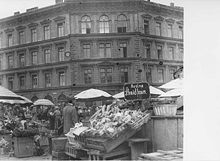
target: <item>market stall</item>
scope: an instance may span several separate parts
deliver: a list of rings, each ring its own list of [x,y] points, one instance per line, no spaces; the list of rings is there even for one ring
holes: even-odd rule
[[[135,84],[126,84],[125,88],[125,97],[131,97],[124,100],[114,100],[113,103],[96,107],[95,106],[96,111],[89,119],[87,124],[83,123],[79,123],[66,134],[68,141],[66,145],[66,154],[75,158],[84,159],[92,159],[90,160],[102,159],[106,160],[113,159],[131,159],[131,155],[130,153],[134,154],[135,149],[137,149],[137,144],[142,146],[142,150],[144,150],[144,144],[148,139],[137,137],[139,138],[133,138],[133,140],[130,138],[141,130],[143,124],[147,123],[150,118],[151,113],[143,108],[142,107],[141,100],[149,98],[149,88],[148,84],[144,83],[137,83]],[[140,151],[135,153],[142,153]]]

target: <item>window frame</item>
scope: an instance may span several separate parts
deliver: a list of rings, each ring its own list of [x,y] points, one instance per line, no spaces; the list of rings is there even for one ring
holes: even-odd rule
[[[178,29],[178,37],[179,39],[183,39],[183,35],[184,37],[183,33],[184,35],[183,30],[183,26],[179,26]]]
[[[158,78],[157,76],[158,80],[158,83],[164,83],[164,69],[162,68],[158,68],[157,70],[157,74]],[[160,77],[159,73],[161,73],[158,71],[162,71],[162,81],[160,81]]]
[[[38,74],[31,74],[31,81],[32,89],[38,88],[39,84],[39,81]],[[36,83],[36,84],[35,85],[35,83]]]
[[[120,82],[123,83],[128,83],[129,81],[129,67],[125,66],[121,67],[120,68]]]
[[[171,38],[173,37],[173,25],[172,24],[168,24],[167,29],[167,36]],[[169,31],[170,31],[170,32],[169,33]]]
[[[174,47],[173,46],[169,46],[168,49],[169,55],[171,60],[175,60],[175,58]],[[170,52],[170,49],[172,49],[172,52]]]
[[[83,57],[86,58],[91,58],[91,44],[89,43],[85,43],[83,44],[82,45]]]
[[[14,34],[11,33],[7,34],[7,43],[8,47],[14,46],[13,45],[13,35]]]
[[[18,55],[19,67],[25,67],[26,65],[26,60],[25,57],[26,59],[25,55],[26,57],[25,53],[21,53],[19,54]],[[23,56],[23,62],[21,61],[22,59],[21,60],[22,57],[20,56]]]
[[[145,56],[147,59],[151,59],[151,43],[144,43],[144,52]]]
[[[21,30],[22,31],[18,31],[18,42],[21,46],[21,44],[25,44],[25,31]],[[21,33],[22,33],[22,34],[21,35]]]
[[[20,75],[19,78],[19,88],[21,89],[25,89],[26,82],[26,78],[25,75]],[[23,78],[23,85],[22,87],[22,83],[21,78]]]
[[[100,67],[100,83],[102,84],[106,84],[114,82],[113,81],[113,68],[111,67]],[[107,71],[110,70],[111,70],[111,72]],[[101,71],[104,70],[104,72]]]
[[[112,43],[108,42],[103,42],[98,44],[98,49],[99,57],[102,58],[111,58],[112,56]],[[103,53],[100,52],[103,50]],[[103,47],[100,46],[103,45]]]
[[[81,22],[81,34],[90,34],[92,29],[92,22],[90,16],[86,15],[84,15],[83,17],[82,15]]]
[[[126,42],[119,42],[119,51],[122,58],[127,58],[128,56],[128,49],[127,51],[128,47],[128,43]],[[125,45],[125,46],[124,47],[124,45]]]
[[[51,37],[51,31],[49,23],[48,25],[44,25],[43,28],[43,32],[44,40],[49,40]]]
[[[119,14],[121,15],[118,15],[117,20],[117,33],[126,33],[127,32],[128,24],[127,25],[128,21],[127,23],[128,19],[127,21],[127,16],[123,14]]]
[[[66,86],[66,71],[59,71],[58,74],[58,78],[60,88],[61,87]],[[61,82],[61,74],[63,74],[63,78],[64,80],[65,81]]]
[[[160,45],[160,44],[156,46],[157,51],[157,55],[158,60],[163,60],[163,45]],[[159,51],[158,48],[159,47],[161,47],[161,51],[162,52],[158,52]],[[161,56],[161,57],[160,58],[160,56]]]
[[[51,49],[47,48],[48,49],[44,49],[44,60],[45,64],[48,64],[52,62],[51,57]],[[48,55],[49,57],[50,58],[47,57]],[[49,52],[46,52],[47,51]],[[49,61],[48,62],[48,60],[49,60]]]
[[[14,56],[11,54],[7,56],[8,61],[7,59],[8,66],[8,69],[10,69],[14,68]],[[12,60],[11,64],[10,61],[9,57],[11,57],[11,62]]]
[[[14,88],[14,77],[13,76],[9,76],[7,79],[8,87],[8,89],[13,90]],[[11,83],[11,84],[10,85],[10,83]]]
[[[93,72],[91,68],[85,68],[84,71],[84,83],[87,84],[92,84],[92,82]]]
[[[99,22],[99,33],[110,33],[110,22],[109,24],[110,21],[108,16],[104,15],[102,15],[101,17],[100,15]],[[105,18],[107,18],[102,20],[103,16]]]
[[[45,81],[44,79],[45,83],[45,87],[48,88],[52,87],[52,73],[50,72],[45,72],[44,75]],[[48,79],[46,78],[49,78],[49,82],[48,84]],[[47,77],[48,76],[50,77]]]
[[[152,74],[153,67],[152,66],[148,66],[146,70],[146,81],[149,83],[153,83],[153,79]]]
[[[65,24],[64,22],[59,22],[59,23],[57,23],[57,37],[62,37],[62,36],[65,36],[65,27],[64,27],[64,24]],[[60,27],[61,26],[61,28]],[[61,29],[61,30],[60,30]],[[60,32],[61,31],[61,32]]]
[[[31,64],[34,65],[38,65],[38,51],[32,51],[31,54]],[[34,63],[34,55],[32,54],[36,53],[36,63]]]
[[[160,22],[156,22],[156,27],[155,25],[156,33],[157,36],[162,36],[162,32],[161,34],[162,30],[162,23]]]
[[[58,55],[58,61],[60,62],[65,61],[65,47],[61,46],[60,45],[57,49]],[[62,59],[61,60],[61,58],[62,58]]]
[[[144,19],[143,26],[144,30],[144,34],[150,34],[150,25],[149,20],[145,19]],[[145,27],[146,25],[147,27],[148,28]]]
[[[31,42],[37,42],[38,40],[38,39],[37,35],[38,37],[37,32],[37,28],[33,28],[29,29],[31,30]],[[34,31],[36,32],[33,32]]]

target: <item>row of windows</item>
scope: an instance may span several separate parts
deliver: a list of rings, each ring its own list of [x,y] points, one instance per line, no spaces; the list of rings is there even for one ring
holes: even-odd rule
[[[153,82],[152,77],[152,72],[153,68],[149,67],[146,72],[146,80],[150,83],[164,83],[165,81],[165,76],[164,69],[162,68],[158,68],[157,71],[157,82]],[[103,83],[112,83],[112,81],[113,71],[111,67],[106,67],[108,68],[100,68],[100,82]],[[128,67],[124,67],[120,68],[120,74],[119,72],[120,81],[121,83],[125,83],[129,82],[129,78],[128,74],[129,72]],[[87,84],[92,84],[93,82],[93,71],[90,67],[89,69],[84,69],[84,83]],[[170,68],[169,71],[169,80],[170,80],[174,79],[173,74],[175,73],[176,69],[174,68]]]
[[[150,67],[146,70],[146,80],[150,83],[164,83],[165,81],[165,70],[162,68],[158,68],[157,71],[157,81],[155,82],[152,78],[153,73],[153,69],[154,68]],[[174,78],[174,74],[176,70],[175,68],[171,68],[169,69],[169,73],[168,77],[169,75],[169,80],[175,79]]]
[[[98,46],[98,57],[101,58],[111,58],[112,56],[112,50],[111,43],[100,43]],[[82,45],[82,51],[84,58],[91,58],[92,56],[92,51],[91,47],[92,47],[91,43],[86,43]],[[118,52],[119,50],[119,57],[124,57],[125,59],[128,55],[127,44],[127,42],[123,42],[119,44]],[[147,43],[144,43],[144,53],[143,57],[148,58],[149,58],[150,60],[152,51],[151,44]],[[165,59],[163,45],[158,45],[156,46],[156,50],[157,58],[160,59]],[[175,47],[173,46],[169,46],[168,49],[168,56],[170,60],[175,60]],[[178,52],[180,56],[178,56],[182,61],[183,55],[183,48],[181,47],[179,47],[179,52]]]
[[[153,73],[153,68],[149,66],[146,70],[146,80],[150,83],[164,83],[165,81],[165,69],[161,68],[157,68],[156,74],[157,76],[156,82],[152,79]],[[105,84],[114,82],[113,81],[113,68],[111,67],[103,67],[99,69],[100,75],[100,83]],[[93,69],[91,68],[87,68],[83,70],[83,75],[84,83],[86,84],[90,84],[94,83],[93,74]],[[119,79],[121,83],[128,83],[129,81],[129,68],[125,66],[126,67],[121,67],[119,71]],[[43,81],[44,79],[44,86],[47,88],[52,87],[52,72],[46,72],[45,71]],[[58,78],[59,86],[65,86],[66,84],[66,73],[65,71],[62,71],[58,72]],[[34,88],[38,88],[39,86],[39,76],[36,72],[35,74],[31,74],[31,87]],[[18,77],[19,83],[19,88],[21,89],[25,89],[26,87],[27,80],[25,75],[21,75]],[[8,88],[13,90],[14,86],[14,77],[8,77]],[[170,68],[169,71],[168,79],[171,80],[174,78],[174,74],[176,70],[176,68]],[[2,77],[0,77],[0,85],[2,81]]]
[[[80,33],[85,34],[90,34],[92,29],[92,21],[90,17],[88,16],[83,16],[80,22]],[[110,20],[108,16],[104,15],[100,17],[98,26],[99,33],[110,33]],[[117,31],[118,33],[122,33],[127,32],[128,24],[128,20],[126,16],[122,14],[118,16],[117,21]],[[50,24],[48,24],[43,26],[43,31],[42,29],[43,35],[43,40],[47,40],[51,38],[51,28]],[[66,23],[62,22],[61,23],[57,23],[57,37],[60,37],[65,35],[65,24]],[[38,32],[37,27],[31,27],[30,32],[31,42],[35,42],[38,41]],[[18,31],[18,42],[19,44],[23,44],[26,42],[25,38],[25,34],[26,34],[24,30],[20,30],[22,31]],[[156,28],[155,26],[156,31],[156,35],[161,36],[162,36],[162,33],[161,22],[156,22]],[[8,32],[7,37],[7,46],[9,47],[13,45],[13,34]],[[144,20],[144,30],[145,34],[150,34],[150,31],[149,20]],[[167,31],[167,36],[169,37],[173,37],[173,26],[172,24],[168,24]],[[183,27],[179,25],[178,32],[178,37],[183,40]],[[1,43],[2,42],[2,38],[1,37],[0,41]],[[0,42],[0,48],[2,46]]]
[[[160,59],[165,59],[165,55],[163,54],[165,54],[164,50],[163,45],[156,45],[156,53],[157,57],[155,58]],[[152,58],[151,53],[152,53],[151,44],[147,43],[144,43],[144,57],[151,59]],[[176,60],[175,56],[176,52],[175,51],[175,47],[173,46],[168,46],[168,53],[167,51],[168,55],[166,57],[170,58],[168,59],[171,60]],[[180,51],[176,53],[180,54],[176,57],[179,57],[180,60],[183,60],[183,47],[181,47],[179,46],[178,50]]]
[[[107,67],[105,68],[100,68],[100,82],[104,84],[107,83],[112,83],[113,79],[112,80],[113,72],[113,71],[111,67]],[[90,84],[94,82],[92,80],[93,76],[93,70],[91,69],[85,69],[84,72],[84,83],[86,84]],[[128,81],[128,67],[121,67],[120,70],[120,82],[123,83],[127,83]]]
[[[43,40],[47,40],[51,38],[51,28],[50,24],[46,24],[48,25],[44,25],[43,28],[42,33],[43,31]],[[38,33],[38,31],[37,27],[34,27],[30,29],[30,34],[31,42],[35,42],[38,41],[38,34],[40,31]],[[22,31],[18,31],[18,44],[25,44],[26,42],[26,34],[24,30],[20,30]],[[65,35],[64,28],[64,24],[65,24],[63,21],[62,23],[58,23],[57,26],[57,37],[61,37]],[[12,32],[7,34],[7,46],[9,47],[14,45],[13,40],[13,34]],[[1,37],[0,41],[1,43],[2,42],[2,38]],[[0,48],[2,46],[0,42]]]
[[[44,72],[44,77],[45,87],[50,88],[48,87],[52,87],[52,73],[50,72],[46,72],[45,74]],[[66,75],[65,71],[62,71],[58,72],[58,78],[59,86],[65,86],[66,84]],[[36,72],[35,74],[31,74],[31,87],[34,88],[38,88],[39,86],[39,76]],[[19,85],[19,89],[25,89],[26,87],[27,79],[26,81],[26,77],[25,75],[21,75],[18,77]],[[13,88],[14,90],[14,78],[13,76],[9,76],[7,80],[8,80],[8,88],[12,90]]]
[[[30,59],[31,65],[38,65],[39,63],[39,52],[37,51],[31,51],[30,54]],[[45,49],[43,50],[44,58],[44,63],[51,63],[52,61],[52,54],[51,49]],[[24,53],[19,53],[17,57],[18,57],[18,65],[19,67],[23,67],[27,65],[26,60],[26,54]],[[58,47],[57,50],[58,61],[61,62],[61,61],[65,61],[65,48],[63,47]],[[8,54],[7,59],[8,68],[14,68],[15,66],[15,62],[14,55],[12,54]],[[0,67],[2,67],[2,59],[3,59],[2,55],[0,55]]]
[[[112,44],[110,43],[99,43],[98,46],[98,57],[101,58],[111,58],[112,56]],[[82,45],[82,49],[83,57],[86,58],[90,58],[92,57],[91,53],[92,55],[91,43],[85,43]],[[118,47],[120,57],[122,57],[126,58],[127,56],[127,42],[121,42],[119,45],[119,49]]]
[[[98,53],[98,57],[101,58],[111,58],[112,54],[111,43],[101,43],[99,44]],[[127,56],[127,43],[120,43],[119,46],[119,53],[120,57],[122,57],[126,58]],[[84,58],[91,58],[91,44],[83,44],[83,52]],[[32,51],[30,54],[30,60],[32,65],[37,65],[39,60],[38,51]],[[52,61],[52,54],[50,49],[46,49],[43,51],[44,55],[44,63],[51,63]],[[26,57],[25,53],[19,53],[18,56],[18,67],[22,67],[26,66]],[[144,50],[144,57],[150,59],[151,57],[152,50],[151,48],[151,44],[145,43]],[[58,55],[58,61],[65,61],[65,51],[64,47],[58,47],[57,51]],[[156,52],[158,60],[159,59],[164,59],[164,53],[163,46],[161,45],[157,45]],[[7,57],[8,68],[14,68],[14,56],[10,53]],[[168,47],[168,56],[170,60],[175,60],[175,52],[174,47]],[[182,61],[183,55],[183,48],[179,47],[179,54]],[[0,68],[2,65],[2,57],[0,54]]]

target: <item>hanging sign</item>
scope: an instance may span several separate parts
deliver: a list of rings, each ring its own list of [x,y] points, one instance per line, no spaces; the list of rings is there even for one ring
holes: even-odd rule
[[[129,84],[125,84],[124,87],[124,98],[128,100],[146,99],[150,97],[150,92],[148,83],[131,83]]]

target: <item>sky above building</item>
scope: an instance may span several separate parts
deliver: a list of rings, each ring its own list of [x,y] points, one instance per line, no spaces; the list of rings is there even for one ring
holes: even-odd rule
[[[40,8],[48,6],[53,5],[55,4],[55,0],[0,0],[0,18],[3,18],[8,17],[13,15],[15,11],[16,13],[18,10],[21,14],[22,13],[26,12],[26,8],[27,9],[35,7],[39,7]],[[171,5],[170,4],[172,1],[176,6],[180,6],[184,7],[183,0],[150,0],[153,2],[159,3],[167,5]]]

